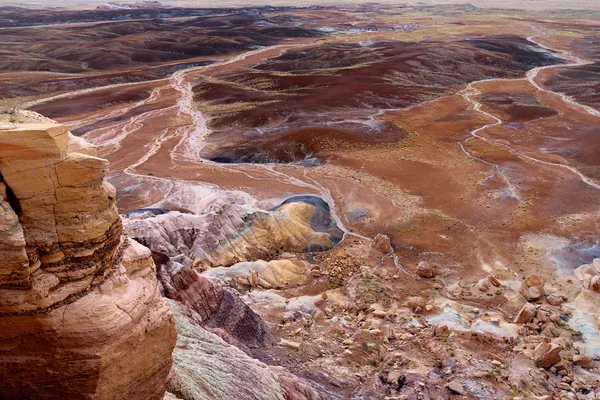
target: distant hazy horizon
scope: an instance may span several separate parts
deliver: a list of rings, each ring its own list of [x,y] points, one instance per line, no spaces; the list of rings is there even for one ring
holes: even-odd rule
[[[273,5],[299,6],[372,3],[391,4],[413,4],[417,3],[428,4],[464,4],[469,3],[481,7],[537,9],[581,9],[600,10],[600,1],[594,0],[505,0],[501,2],[489,0],[391,0],[366,1],[346,0],[316,0],[312,1],[286,0],[253,0],[245,2],[237,0],[222,0],[218,2],[203,0],[163,0],[159,2],[169,6],[192,7],[236,7],[258,5],[262,6]],[[130,4],[142,1],[107,1],[93,0],[89,1],[81,0],[22,0],[18,1],[0,0],[0,6],[14,6],[28,8],[50,8],[85,9],[93,9],[100,5],[109,3]]]

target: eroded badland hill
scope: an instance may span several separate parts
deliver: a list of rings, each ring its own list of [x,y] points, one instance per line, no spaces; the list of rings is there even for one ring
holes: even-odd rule
[[[0,195],[0,399],[142,399],[600,399],[600,15],[591,9],[481,8],[470,5],[386,5],[371,3],[342,6],[191,8],[144,4],[129,8],[113,5],[94,10],[0,8]]]

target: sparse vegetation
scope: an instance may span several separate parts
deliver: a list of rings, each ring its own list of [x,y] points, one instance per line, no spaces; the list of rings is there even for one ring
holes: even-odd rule
[[[21,98],[4,98],[4,97],[0,99],[0,113],[12,115],[18,114],[25,106],[25,101]],[[11,118],[11,122],[17,122],[17,120],[12,121],[13,116]]]

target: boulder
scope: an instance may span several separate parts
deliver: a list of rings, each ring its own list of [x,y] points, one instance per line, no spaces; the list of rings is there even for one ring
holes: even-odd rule
[[[549,368],[561,361],[560,350],[561,352],[561,348],[558,344],[543,342],[536,346],[533,352],[534,359],[537,366],[543,368]]]
[[[524,324],[532,321],[532,320],[535,315],[537,310],[536,306],[530,303],[525,303],[519,311],[515,317],[514,322],[514,323],[519,324]]]
[[[576,277],[580,280],[584,288],[592,290],[596,292],[600,292],[600,263],[599,259],[594,259],[591,264],[584,264],[575,269],[574,273]]]
[[[377,250],[383,253],[388,253],[392,250],[391,245],[391,241],[389,237],[389,236],[382,234],[377,234],[374,238],[372,243],[372,247]]]
[[[427,262],[425,261],[421,261],[417,264],[416,273],[419,277],[426,278],[433,278],[435,275],[433,267]]]
[[[537,274],[531,274],[522,282],[520,290],[521,294],[529,301],[535,301],[541,298],[543,292],[544,282],[544,278]]]
[[[551,293],[546,297],[546,301],[550,304],[556,306],[561,306],[564,301],[564,299],[559,295],[555,293]]]

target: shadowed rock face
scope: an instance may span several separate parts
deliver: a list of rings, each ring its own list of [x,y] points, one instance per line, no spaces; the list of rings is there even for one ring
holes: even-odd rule
[[[73,399],[161,399],[171,365],[171,356],[176,334],[170,311],[160,295],[150,250],[121,235],[122,227],[115,205],[114,188],[103,180],[107,165],[106,161],[88,154],[93,150],[76,141],[71,152],[66,126],[24,124],[15,129],[0,130],[0,223],[4,229],[0,235],[0,351],[0,393],[3,398],[20,399],[42,399],[59,397]]]
[[[271,211],[249,210],[235,204],[225,204],[213,213],[201,215],[187,214],[172,212],[152,217],[131,215],[124,219],[125,230],[128,235],[156,252],[172,257],[177,257],[179,262],[199,268],[218,266],[229,266],[241,261],[249,261],[270,258],[281,252],[290,251],[324,251],[334,246],[341,240],[342,232],[331,219],[328,205],[316,197],[308,196],[296,199],[290,199]]]

